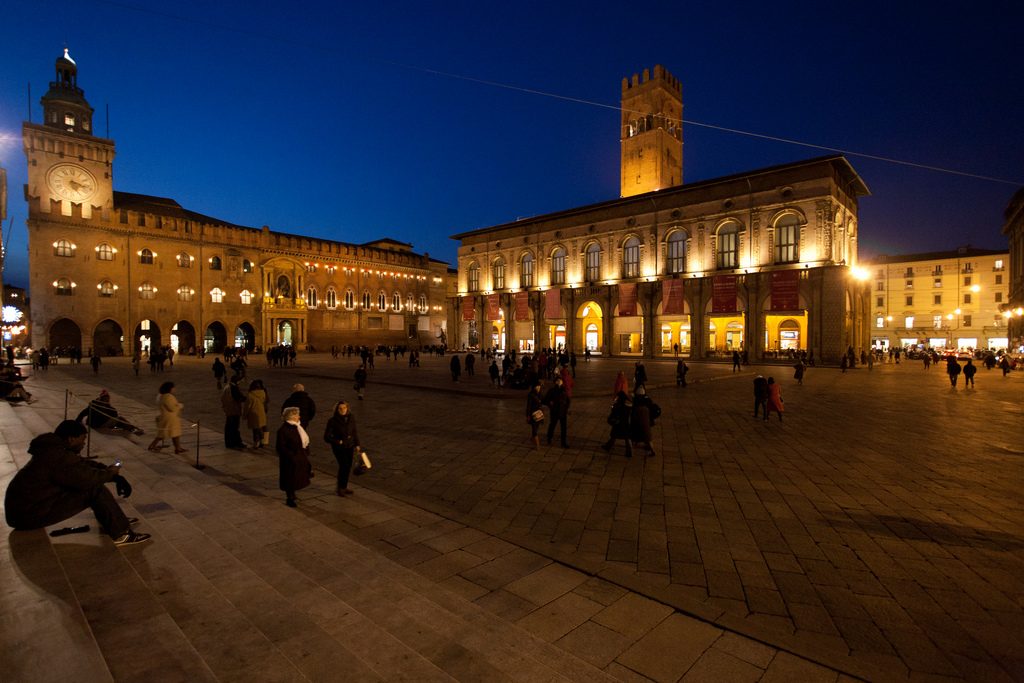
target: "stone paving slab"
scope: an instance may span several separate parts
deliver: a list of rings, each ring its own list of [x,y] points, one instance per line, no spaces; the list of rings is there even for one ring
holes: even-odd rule
[[[596,448],[606,436],[605,416],[614,373],[632,363],[603,359],[580,367],[570,423],[570,449],[529,449],[521,393],[491,387],[483,376],[452,387],[442,359],[426,359],[418,370],[378,361],[364,403],[353,402],[365,446],[375,454],[375,470],[361,484],[463,524],[740,633],[864,677],[883,671],[889,676],[1013,679],[1023,676],[1020,636],[1024,599],[1016,576],[1021,576],[1021,402],[1024,374],[981,373],[976,391],[951,390],[944,376],[905,364],[846,372],[811,368],[803,386],[794,385],[785,367],[748,368],[732,374],[727,366],[691,363],[691,387],[675,389],[673,363],[649,363],[650,389],[665,412],[656,429],[657,458],[610,456]],[[473,565],[469,549],[423,545],[432,532],[423,526],[392,527],[395,551],[413,567],[433,561],[440,580],[515,620],[537,608],[505,587],[519,577],[493,558]],[[98,380],[122,397],[149,403],[160,380],[184,378],[178,395],[204,424],[219,423],[206,366],[186,358],[169,374],[137,378],[106,371],[98,378],[75,366],[49,372],[78,396],[90,397]],[[346,362],[306,356],[295,369],[251,369],[269,384],[273,404],[283,399],[292,380],[305,381],[321,408],[312,432],[333,398],[352,396]],[[784,422],[751,419],[750,382],[754,372],[775,373],[787,396]],[[385,521],[368,512],[342,524],[368,530]],[[715,655],[699,670],[727,670],[732,661]],[[577,639],[604,638],[591,618]],[[327,473],[334,467],[323,448],[315,456]],[[606,671],[620,671],[621,662],[611,662]],[[360,542],[375,543],[369,530]]]

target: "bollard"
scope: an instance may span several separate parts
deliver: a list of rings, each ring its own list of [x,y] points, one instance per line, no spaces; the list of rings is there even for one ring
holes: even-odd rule
[[[200,457],[200,420],[198,420],[192,426],[196,428],[196,460],[193,466],[196,470],[201,470],[205,469],[205,465],[201,464],[199,459]]]

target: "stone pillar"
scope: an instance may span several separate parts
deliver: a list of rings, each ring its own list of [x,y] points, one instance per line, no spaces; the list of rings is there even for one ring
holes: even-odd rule
[[[708,278],[701,278],[688,281],[683,290],[691,310],[691,346],[690,359],[703,359],[706,355],[708,335],[704,301],[705,283],[709,282]]]
[[[640,284],[638,288],[638,300],[642,301],[644,313],[642,326],[643,344],[642,358],[655,358],[660,350],[660,334],[655,334],[661,330],[656,330],[655,322],[656,316],[656,307],[655,303],[656,293],[655,285],[660,285],[660,282],[654,283],[649,282]]]

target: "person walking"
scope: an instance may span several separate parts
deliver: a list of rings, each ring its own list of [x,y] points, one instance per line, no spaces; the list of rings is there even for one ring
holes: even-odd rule
[[[472,377],[474,376],[475,360],[474,354],[470,352],[471,353],[467,353],[465,361],[465,368],[467,376]]]
[[[573,378],[577,377],[576,376],[577,357],[575,351],[570,351],[569,356],[569,365]]]
[[[494,359],[488,367],[488,371],[492,387],[500,386],[500,371],[496,359]]]
[[[638,360],[635,365],[634,376],[634,391],[641,387],[645,387],[647,379],[647,373],[646,368],[642,360]]]
[[[336,404],[333,412],[326,425],[323,439],[330,445],[338,466],[336,489],[336,496],[348,496],[354,493],[348,486],[353,464],[353,458],[360,445],[355,419],[347,402],[342,400]]]
[[[268,395],[262,380],[256,379],[250,383],[243,408],[243,414],[252,433],[253,442],[252,449],[262,448],[268,439],[265,433],[269,433],[267,416],[269,400]]]
[[[541,396],[542,385],[538,379],[530,389],[527,395],[526,406],[526,418],[531,427],[531,441],[535,450],[540,448],[538,432],[541,424],[545,418],[543,411],[543,400]]]
[[[279,488],[286,493],[286,506],[297,507],[296,491],[309,486],[312,475],[312,468],[309,459],[309,436],[301,426],[299,409],[294,406],[285,409],[282,415],[283,421],[276,434],[275,449],[279,458]]]
[[[958,377],[961,373],[962,369],[955,356],[949,356],[947,359],[947,366],[946,371],[949,377],[952,389],[956,389]]]
[[[775,411],[778,415],[780,421],[782,421],[782,414],[784,410],[784,403],[781,390],[781,385],[777,384],[772,376],[767,379],[768,391],[768,397],[763,420],[768,421],[770,412]]]
[[[367,371],[365,365],[360,365],[354,373],[354,388],[357,393],[358,400],[364,400],[364,391],[367,381]]]
[[[458,354],[453,354],[450,363],[450,370],[453,383],[454,382],[459,382],[461,374],[461,362]]]
[[[140,369],[141,361],[141,356],[137,350],[133,355],[131,361],[131,366],[133,370],[136,377],[138,377]]]
[[[732,371],[735,372],[740,371],[741,367],[741,358],[738,350],[733,350],[732,355]]]
[[[802,385],[802,381],[805,373],[805,366],[802,360],[798,360],[794,366],[795,373],[794,374],[794,378],[798,384]]]
[[[554,386],[549,389],[543,400],[544,405],[548,406],[550,413],[550,420],[547,431],[547,444],[550,445],[552,441],[556,424],[560,426],[560,440],[562,448],[568,448],[567,437],[567,421],[570,399],[561,376],[557,376],[554,381]]]
[[[1007,354],[1004,353],[999,363],[999,367],[1001,368],[1002,374],[1004,378],[1008,376],[1011,370],[1011,368]]]
[[[757,418],[761,410],[767,421],[768,411],[769,387],[768,381],[763,375],[757,375],[753,381],[754,389],[754,417]]]
[[[94,374],[98,374],[101,363],[101,359],[98,353],[94,352],[90,358],[90,363],[92,367]]]
[[[652,444],[652,429],[658,416],[660,416],[660,409],[647,395],[644,387],[640,387],[635,391],[630,418],[630,440],[635,444],[645,446],[648,457],[656,456]]]
[[[688,366],[682,358],[677,361],[676,370],[677,386],[682,387],[687,387],[687,381],[686,376],[689,370]]]
[[[610,451],[616,440],[621,439],[625,442],[625,458],[632,458],[631,428],[630,423],[632,411],[632,403],[626,391],[619,391],[613,403],[607,421],[611,427],[611,431],[608,441],[600,446],[603,450]]]
[[[613,387],[613,392],[612,394],[613,398],[618,396],[622,392],[628,392],[628,382],[624,373],[624,371],[618,371]]]
[[[215,360],[212,367],[212,371],[216,380],[218,391],[222,389],[224,380],[226,379],[227,368],[218,356]]]
[[[973,363],[973,359],[968,358],[966,365],[963,368],[963,373],[965,381],[965,389],[969,386],[974,389],[974,377],[977,371],[977,367]]]
[[[225,417],[224,437],[225,447],[236,450],[244,450],[244,444],[240,432],[241,417],[246,395],[238,388],[238,379],[232,379],[221,393],[221,404]]]
[[[309,425],[316,415],[316,406],[314,401],[305,390],[304,385],[297,383],[292,386],[293,391],[285,401],[282,406],[282,413],[284,408],[293,407],[298,407],[300,411],[300,423],[303,428],[308,430]]]
[[[148,447],[150,451],[157,452],[164,447],[163,441],[168,438],[172,441],[176,454],[184,453],[185,449],[181,445],[180,440],[182,432],[180,415],[183,409],[183,404],[179,403],[174,395],[174,382],[165,382],[160,386],[157,401],[159,411],[156,421],[157,429],[155,437]]]

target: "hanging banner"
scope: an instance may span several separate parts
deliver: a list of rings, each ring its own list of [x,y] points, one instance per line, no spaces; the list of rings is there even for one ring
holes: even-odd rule
[[[737,290],[736,288],[737,280],[735,275],[721,275],[713,277],[712,288],[712,313],[721,313],[734,312],[738,310],[737,303]]]
[[[623,317],[628,316],[635,316],[637,313],[637,283],[625,283],[618,286],[619,292],[619,300],[618,315]]]
[[[487,295],[487,321],[495,321],[500,320],[500,303],[499,299],[500,295],[496,294]]]
[[[475,297],[471,296],[463,297],[463,306],[462,319],[465,321],[470,321],[475,320]]]
[[[546,291],[545,312],[545,318],[550,319],[558,319],[563,318],[561,306],[560,289],[553,288]]]
[[[515,296],[515,321],[527,321],[530,319],[529,302],[529,293],[524,291],[522,292],[517,292]]]
[[[685,314],[683,290],[684,289],[682,280],[675,279],[663,280],[662,307],[662,314],[667,315]]]
[[[799,278],[800,272],[795,270],[786,270],[784,271],[776,271],[771,273],[771,291],[770,310],[777,311],[793,311],[799,309]]]

